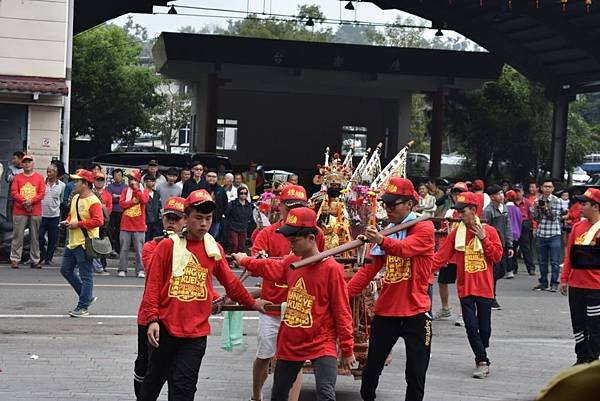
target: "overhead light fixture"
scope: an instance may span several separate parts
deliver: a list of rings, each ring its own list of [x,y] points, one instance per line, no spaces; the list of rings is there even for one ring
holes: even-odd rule
[[[349,1],[344,8],[347,10],[355,10],[355,6],[354,8],[352,1]]]
[[[175,5],[171,5],[170,10],[169,8],[168,14],[173,15],[177,15],[177,12],[174,6]]]
[[[435,36],[440,37],[444,35],[441,29],[438,29],[436,33],[435,32]]]
[[[313,27],[315,24],[313,18],[309,16],[308,19],[305,24],[306,26]]]

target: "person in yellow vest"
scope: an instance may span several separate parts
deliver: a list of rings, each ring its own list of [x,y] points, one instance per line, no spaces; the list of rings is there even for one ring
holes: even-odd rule
[[[83,317],[89,315],[88,309],[90,305],[96,301],[98,297],[93,297],[93,273],[92,260],[87,260],[85,246],[86,236],[90,238],[99,238],[99,229],[104,223],[103,211],[100,201],[91,189],[95,178],[91,171],[81,169],[69,177],[75,182],[69,215],[66,219],[59,224],[68,229],[68,242],[65,248],[60,272],[73,288],[79,297],[78,303],[75,309],[69,312],[70,317]],[[75,274],[75,268],[79,270],[79,274]]]
[[[244,182],[248,188],[251,197],[256,195],[256,184],[258,175],[256,170],[257,164],[254,162],[250,162],[249,165],[248,170],[242,173],[242,175]]]
[[[568,295],[572,325],[575,341],[576,364],[590,363],[599,359],[600,351],[600,270],[591,268],[587,265],[581,266],[575,266],[572,252],[573,246],[598,247],[600,238],[600,189],[588,188],[583,195],[575,196],[581,203],[581,213],[584,218],[573,226],[569,237],[559,287],[561,294]]]

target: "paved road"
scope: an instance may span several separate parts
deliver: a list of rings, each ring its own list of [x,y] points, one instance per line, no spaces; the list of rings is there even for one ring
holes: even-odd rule
[[[68,400],[133,400],[132,373],[136,350],[136,329],[135,316],[144,281],[133,277],[95,277],[95,293],[101,300],[92,308],[90,318],[78,319],[67,318],[66,312],[77,304],[74,293],[62,278],[57,267],[35,270],[24,268],[14,270],[0,264],[0,401],[17,400],[63,401]],[[470,378],[474,363],[463,328],[455,327],[452,320],[435,322],[431,361],[427,377],[426,401],[533,400],[537,392],[557,372],[573,363],[573,341],[571,336],[567,299],[557,294],[531,291],[536,279],[522,274],[511,280],[502,280],[499,285],[499,300],[505,309],[493,312],[493,331],[490,352],[492,375],[484,381]],[[210,318],[213,331],[200,373],[196,400],[248,400],[250,393],[250,368],[255,349],[256,313],[247,313],[245,323],[246,345],[230,353],[219,349],[221,321],[219,317]],[[377,401],[404,400],[404,356],[403,345],[394,348],[392,364],[385,370],[381,380]],[[360,382],[340,376],[337,387],[338,401],[360,400],[358,393]],[[314,400],[314,377],[307,376],[303,389],[301,401]],[[453,293],[454,310],[459,307]],[[270,390],[270,379],[265,388],[267,395]],[[435,296],[434,307],[439,305],[439,298]]]

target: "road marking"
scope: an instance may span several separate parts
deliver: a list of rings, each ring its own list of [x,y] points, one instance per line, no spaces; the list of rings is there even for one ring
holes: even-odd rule
[[[66,318],[70,317],[69,315],[51,314],[15,314],[13,315],[7,314],[0,315],[0,319],[5,319],[16,318],[21,319],[36,318]],[[137,319],[137,315],[90,315],[84,318],[85,319]],[[223,320],[224,316],[217,315],[215,316],[210,316],[208,320]],[[246,320],[258,320],[259,316],[244,316],[243,319]]]
[[[0,283],[0,287],[4,286],[7,287],[27,287],[31,286],[42,287],[70,287],[70,284],[66,283]],[[94,284],[94,287],[103,288],[144,288],[144,285],[126,284]],[[224,286],[213,286],[213,289],[220,290],[224,290]],[[253,288],[252,286],[248,288]]]

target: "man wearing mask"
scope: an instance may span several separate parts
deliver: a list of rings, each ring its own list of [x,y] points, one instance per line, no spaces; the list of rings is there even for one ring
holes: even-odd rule
[[[107,186],[107,190],[111,195],[113,208],[110,217],[110,224],[109,228],[111,241],[114,249],[117,253],[120,253],[120,240],[119,240],[121,220],[123,211],[119,203],[121,194],[127,186],[126,185],[123,180],[123,172],[120,168],[113,171],[113,182]]]
[[[39,230],[41,222],[42,208],[41,202],[44,198],[45,194],[46,186],[43,176],[38,173],[34,172],[34,163],[33,156],[29,155],[25,155],[22,159],[23,172],[16,175],[13,180],[11,186],[11,195],[14,200],[13,213],[13,237],[11,245],[11,268],[18,268],[22,255],[25,228],[29,226],[31,242],[30,249],[30,262],[32,268],[41,268],[39,242]]]
[[[164,208],[168,199],[172,197],[179,197],[181,194],[181,188],[175,184],[178,176],[177,169],[172,167],[167,172],[166,179],[166,183],[160,186],[156,185],[156,191],[159,193],[163,208]]]
[[[238,198],[237,192],[239,190],[233,185],[234,179],[234,175],[230,173],[226,173],[224,177],[224,183],[223,187],[227,195],[228,201],[230,202]]]

